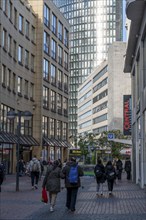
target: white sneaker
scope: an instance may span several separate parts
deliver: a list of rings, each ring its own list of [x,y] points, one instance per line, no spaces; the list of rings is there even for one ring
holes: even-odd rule
[[[50,206],[50,212],[53,212],[54,210],[52,206]]]

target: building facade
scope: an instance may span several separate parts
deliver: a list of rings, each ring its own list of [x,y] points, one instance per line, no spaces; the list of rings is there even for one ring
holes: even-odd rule
[[[132,80],[132,107],[133,111],[132,118],[132,143],[133,149],[132,147],[133,159],[133,174],[135,182],[143,188],[146,184],[146,30],[146,3],[144,0],[140,1],[134,0],[128,0],[126,7],[126,13],[129,20],[131,20],[131,24],[129,32],[129,36],[128,41],[125,62],[125,66],[124,70],[126,74],[130,72]]]
[[[128,96],[131,98],[131,79],[130,74],[125,75],[123,71],[124,63],[124,57],[126,49],[126,43],[122,42],[114,42],[109,48],[108,55],[108,59],[106,60],[93,71],[86,80],[79,88],[78,97],[79,108],[78,109],[78,134],[83,135],[88,132],[91,132],[95,134],[98,134],[104,131],[113,130],[119,130],[124,134],[124,98]]]
[[[70,38],[70,44],[71,48],[70,53],[70,69],[71,73],[70,82],[70,90],[69,113],[69,134],[73,137],[75,137],[77,133],[77,108],[78,104],[77,99],[78,94],[77,93],[78,88],[84,81],[87,77],[103,60],[107,58],[107,54],[108,48],[110,44],[115,41],[121,41],[123,38],[123,34],[122,30],[123,26],[123,5],[122,1],[110,0],[112,1],[106,0],[87,0],[80,1],[68,0],[52,0],[57,4],[61,11],[68,20],[71,25]]]
[[[18,140],[16,128],[18,123],[18,118],[12,121],[7,119],[7,113],[12,110],[18,113],[26,111],[31,112],[32,116],[30,122],[21,117],[21,141],[19,138],[20,146],[20,155],[26,162],[30,160],[33,155],[31,154],[36,154],[39,159],[41,156],[46,160],[53,160],[59,158],[63,159],[67,157],[69,144],[68,141],[68,92],[69,70],[68,60],[69,52],[69,24],[54,4],[50,1],[45,0],[39,1],[34,1],[21,0],[17,1],[1,1],[0,4],[0,88],[0,160],[5,161],[7,166],[7,172],[11,173],[15,170],[16,164],[16,145]]]

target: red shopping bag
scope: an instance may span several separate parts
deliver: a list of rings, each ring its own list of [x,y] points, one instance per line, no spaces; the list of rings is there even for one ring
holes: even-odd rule
[[[42,191],[42,200],[41,201],[45,203],[48,203],[48,197],[47,192],[45,188],[43,188]]]

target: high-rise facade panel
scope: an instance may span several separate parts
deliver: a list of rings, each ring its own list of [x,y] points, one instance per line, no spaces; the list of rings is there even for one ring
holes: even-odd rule
[[[84,0],[81,1],[77,0],[53,0],[60,9],[60,10],[68,20],[71,25],[70,36],[70,91],[69,114],[69,131],[70,135],[75,136],[77,132],[77,90],[79,86],[84,82],[87,77],[101,62],[107,58],[108,47],[112,42],[117,41],[121,41],[123,37],[122,35],[123,17],[123,5],[122,0]]]

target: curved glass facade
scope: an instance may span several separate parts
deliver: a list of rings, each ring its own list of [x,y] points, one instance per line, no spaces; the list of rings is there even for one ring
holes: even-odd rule
[[[107,58],[107,53],[109,45],[114,41],[121,41],[123,38],[123,5],[122,0],[59,0],[52,0],[60,9],[71,25],[70,36],[70,91],[69,114],[69,134],[75,137],[77,130],[77,90],[79,86],[83,83],[86,78],[103,60]]]

